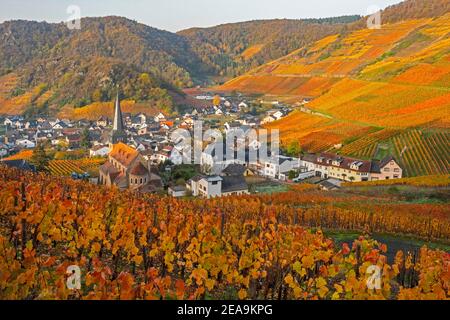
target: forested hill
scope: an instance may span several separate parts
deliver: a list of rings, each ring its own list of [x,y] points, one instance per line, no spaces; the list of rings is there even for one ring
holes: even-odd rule
[[[289,20],[285,19],[251,21],[239,23],[226,24],[208,28],[194,28],[181,31],[178,34],[186,37],[192,43],[192,48],[207,66],[212,67],[217,75],[228,76],[235,76],[241,74],[250,69],[277,58],[281,57],[298,48],[332,34],[343,32],[348,28],[348,24],[359,20],[362,17],[354,15],[333,18],[319,19]]]
[[[82,18],[80,30],[69,30],[65,24],[51,24],[43,22],[13,21],[0,24],[0,58],[1,84],[0,101],[4,110],[22,112],[26,109],[37,107],[43,112],[50,106],[53,110],[68,105],[76,107],[84,106],[94,102],[111,101],[116,85],[121,85],[123,97],[139,101],[158,100],[170,106],[170,92],[193,84],[192,77],[207,72],[185,38],[176,34],[160,30],[120,17]]]
[[[63,108],[70,110],[95,104],[96,114],[102,113],[103,102],[111,101],[116,85],[120,85],[123,98],[169,110],[173,109],[173,95],[180,97],[178,89],[196,84],[208,84],[215,77],[222,79],[243,74],[247,71],[333,35],[339,35],[343,38],[356,31],[365,28],[365,19],[358,16],[350,16],[322,19],[254,21],[223,25],[211,28],[185,30],[175,34],[150,27],[125,18],[112,16],[100,18],[85,18],[81,20],[82,30],[69,30],[64,23],[54,24],[26,21],[9,21],[0,24],[0,113],[13,114],[26,112],[37,113],[57,113]],[[410,0],[384,10],[382,16],[384,23],[420,18],[439,17],[450,10],[450,0]]]

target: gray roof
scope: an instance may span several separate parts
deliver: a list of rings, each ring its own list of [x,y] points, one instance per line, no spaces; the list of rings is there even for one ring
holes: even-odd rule
[[[222,174],[230,176],[239,176],[244,174],[246,169],[243,165],[239,164],[231,164],[225,168],[222,172]]]
[[[223,177],[222,186],[222,193],[225,193],[239,191],[248,190],[248,186],[243,176],[225,176],[227,177]]]
[[[5,160],[0,162],[1,163],[9,167],[15,168],[28,171],[32,171],[35,172],[36,170],[35,166],[31,164],[25,160]]]

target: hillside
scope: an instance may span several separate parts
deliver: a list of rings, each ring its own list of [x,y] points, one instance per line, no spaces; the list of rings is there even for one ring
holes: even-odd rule
[[[177,33],[187,38],[192,45],[193,49],[206,65],[213,68],[215,74],[227,77],[239,75],[250,69],[287,54],[300,47],[314,42],[328,35],[344,32],[350,23],[360,20],[360,16],[345,16],[332,18],[318,19],[288,20],[290,19],[263,20],[226,24],[208,28],[194,28],[181,31]]]
[[[314,152],[332,149],[334,145],[344,143],[344,148],[333,151],[365,158],[380,157],[387,152],[394,154],[404,163],[408,176],[449,173],[448,130],[450,123],[450,12],[439,17],[415,19],[385,24],[378,30],[363,29],[344,34],[331,35],[253,70],[224,84],[216,89],[220,91],[233,91],[271,95],[275,99],[293,103],[300,102],[305,98],[313,98],[312,102],[304,106],[286,118],[268,125],[269,128],[280,128],[284,146],[298,140],[305,150]],[[368,134],[377,136],[369,143],[365,143]]]
[[[357,16],[349,16],[321,19],[251,21],[201,29],[197,28],[181,31],[177,34],[159,30],[121,17],[88,18],[82,19],[82,30],[70,31],[63,23],[51,24],[43,22],[11,21],[0,24],[0,114],[48,114],[72,117],[84,116],[91,118],[104,113],[116,90],[116,86],[120,85],[123,99],[129,100],[141,111],[162,109],[170,113],[179,105],[192,104],[179,89],[244,74],[222,86],[222,90],[281,95],[294,102],[303,97],[319,97],[326,93],[317,109],[343,120],[378,126],[391,125],[393,113],[412,126],[439,119],[438,127],[448,120],[441,109],[428,112],[430,106],[445,102],[448,79],[448,60],[445,56],[448,43],[447,39],[449,2],[445,0],[418,1],[410,0],[386,9],[383,13],[383,21],[388,22],[382,30],[365,30],[364,20]],[[392,98],[396,104],[413,96],[409,91],[420,92],[417,97],[400,104],[375,121],[373,107],[386,101],[384,94]],[[361,96],[356,92],[342,98],[340,106],[334,98],[337,92],[346,91],[348,87],[360,88]],[[411,109],[421,110],[420,116],[411,116]],[[349,113],[354,107],[361,111]],[[428,77],[419,80],[424,72]],[[388,92],[382,84],[389,84]],[[361,114],[372,121],[361,119]]]
[[[311,44],[330,35],[340,34],[345,35],[350,32],[366,28],[366,19],[358,15],[319,19],[309,19],[293,20],[285,19],[252,21],[237,23],[226,24],[208,28],[194,28],[181,31],[177,33],[185,36],[192,45],[193,49],[206,65],[214,70],[216,75],[227,77],[235,77],[272,60],[280,58],[298,49]],[[450,4],[448,0],[408,0],[399,4],[388,7],[383,12],[383,22],[388,23],[393,23],[411,19],[438,17],[450,10]]]
[[[172,33],[155,29],[124,18],[117,17],[87,18],[81,20],[82,30],[68,30],[64,24],[53,24],[22,21],[13,21],[0,24],[0,69],[3,75],[0,79],[2,86],[0,94],[0,113],[43,112],[59,110],[64,105],[79,107],[95,102],[110,101],[115,91],[115,87],[119,84],[124,96],[131,99],[152,103],[157,100],[166,104],[167,109],[171,108],[171,94],[181,87],[192,85],[192,76],[202,72],[202,63],[190,49],[190,45],[185,38]]]

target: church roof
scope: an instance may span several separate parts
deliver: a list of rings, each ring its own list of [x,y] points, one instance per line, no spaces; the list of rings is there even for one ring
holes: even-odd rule
[[[120,142],[121,143],[114,144],[112,148],[112,150],[109,155],[111,157],[120,163],[124,166],[127,167],[139,156],[139,152],[131,147],[125,144]]]
[[[140,176],[144,176],[148,174],[148,172],[147,168],[143,166],[141,162],[139,162],[133,167],[130,173],[133,175]]]

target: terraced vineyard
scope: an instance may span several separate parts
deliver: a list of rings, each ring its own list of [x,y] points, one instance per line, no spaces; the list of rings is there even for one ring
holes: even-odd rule
[[[409,176],[432,175],[441,174],[450,174],[449,159],[449,143],[450,133],[441,131],[431,132],[426,132],[419,130],[411,130],[411,131],[398,135],[390,139],[391,142],[399,159],[402,163],[408,177]]]
[[[91,159],[85,158],[87,159],[73,160],[54,160],[50,161],[49,166],[50,174],[58,176],[69,176],[74,172],[80,174],[94,170],[106,161],[103,159]]]
[[[450,132],[443,130],[413,130],[401,131],[390,129],[385,129],[361,138],[345,146],[339,151],[341,154],[355,157],[363,159],[381,158],[388,153],[394,154],[401,163],[405,171],[406,176],[413,177],[427,175],[441,175],[450,173],[449,160],[449,144]],[[383,145],[385,150],[379,148]]]
[[[388,129],[384,129],[371,134],[370,134],[355,141],[349,144],[344,146],[340,151],[341,154],[346,155],[357,157],[364,159],[370,159],[374,157],[376,152],[377,148],[379,142],[384,141],[397,134],[399,132],[396,130]]]

